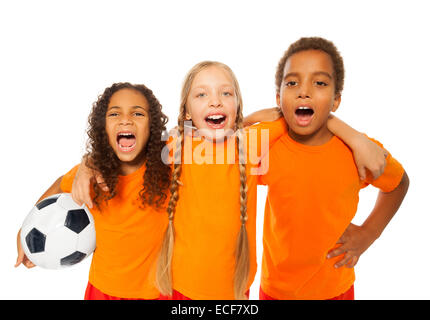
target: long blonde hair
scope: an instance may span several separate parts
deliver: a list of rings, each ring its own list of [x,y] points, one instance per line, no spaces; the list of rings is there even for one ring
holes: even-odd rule
[[[174,165],[170,189],[171,194],[167,209],[169,224],[165,232],[158,260],[156,282],[158,288],[163,295],[171,296],[173,291],[171,266],[173,253],[174,237],[174,232],[173,221],[176,205],[179,198],[178,193],[182,168],[182,144],[184,137],[184,123],[186,115],[186,104],[193,80],[199,72],[206,68],[213,66],[222,68],[229,73],[232,80],[236,95],[238,106],[236,120],[236,142],[239,158],[240,186],[240,217],[241,225],[237,240],[235,256],[236,260],[234,278],[234,293],[236,299],[246,299],[245,293],[249,277],[249,248],[248,237],[246,228],[247,214],[247,186],[246,163],[242,129],[243,129],[243,116],[242,112],[243,104],[242,98],[238,82],[232,70],[226,65],[222,63],[213,61],[204,61],[197,64],[189,71],[184,80],[181,93],[181,99],[180,110],[178,120],[178,135],[174,152]]]

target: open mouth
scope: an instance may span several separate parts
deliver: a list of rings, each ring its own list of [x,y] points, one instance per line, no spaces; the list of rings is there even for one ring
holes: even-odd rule
[[[310,123],[312,118],[314,114],[314,110],[311,107],[307,106],[300,106],[295,110],[295,114],[298,125],[302,126],[306,126]]]
[[[119,132],[117,135],[117,142],[119,150],[123,152],[129,152],[133,151],[136,145],[136,138],[134,134],[130,132]]]
[[[208,115],[205,119],[205,120],[210,127],[215,128],[222,128],[224,125],[227,118],[228,117],[224,114],[211,114],[213,115]]]

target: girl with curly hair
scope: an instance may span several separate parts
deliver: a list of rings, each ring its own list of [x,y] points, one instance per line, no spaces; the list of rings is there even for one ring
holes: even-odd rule
[[[150,89],[143,85],[135,85],[128,83],[116,83],[106,89],[94,104],[89,119],[86,166],[99,173],[106,185],[105,191],[98,188],[95,180],[90,190],[95,206],[90,210],[94,218],[97,238],[96,245],[92,260],[85,299],[158,299],[160,293],[154,285],[155,273],[155,265],[163,233],[167,225],[166,219],[163,213],[168,196],[170,181],[170,167],[161,161],[160,154],[165,144],[161,138],[168,118],[162,113],[160,104]],[[58,179],[45,193],[40,200],[52,194],[71,191],[73,182],[79,167],[78,165],[66,174]],[[21,262],[28,267],[34,266],[25,256],[18,242],[18,266]]]

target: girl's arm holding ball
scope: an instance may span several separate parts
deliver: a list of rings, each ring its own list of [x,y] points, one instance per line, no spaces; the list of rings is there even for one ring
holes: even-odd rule
[[[17,237],[17,250],[18,256],[16,262],[15,267],[17,267],[22,263],[25,267],[30,268],[35,267],[35,265],[27,258],[21,245],[20,236],[21,228],[18,232]],[[38,203],[45,198],[55,194],[61,193],[64,191],[62,191],[60,186],[61,184],[62,176],[61,176],[51,185],[39,199],[36,203],[37,204]]]

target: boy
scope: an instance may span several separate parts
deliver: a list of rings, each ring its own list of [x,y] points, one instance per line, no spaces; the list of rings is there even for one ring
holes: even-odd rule
[[[350,149],[328,130],[327,123],[330,113],[336,111],[340,103],[344,76],[343,60],[333,43],[321,38],[302,38],[291,45],[280,60],[276,74],[277,102],[288,125],[288,131],[270,148],[269,167],[267,174],[261,177],[261,182],[268,185],[268,194],[266,203],[263,240],[263,257],[260,299],[354,299],[354,267],[360,256],[380,235],[399,207],[407,191],[409,181],[406,173],[398,162],[388,154],[385,172],[375,181],[369,175],[364,181],[360,181]],[[361,227],[351,224],[357,208],[359,190],[370,183],[381,190],[373,210]]]

